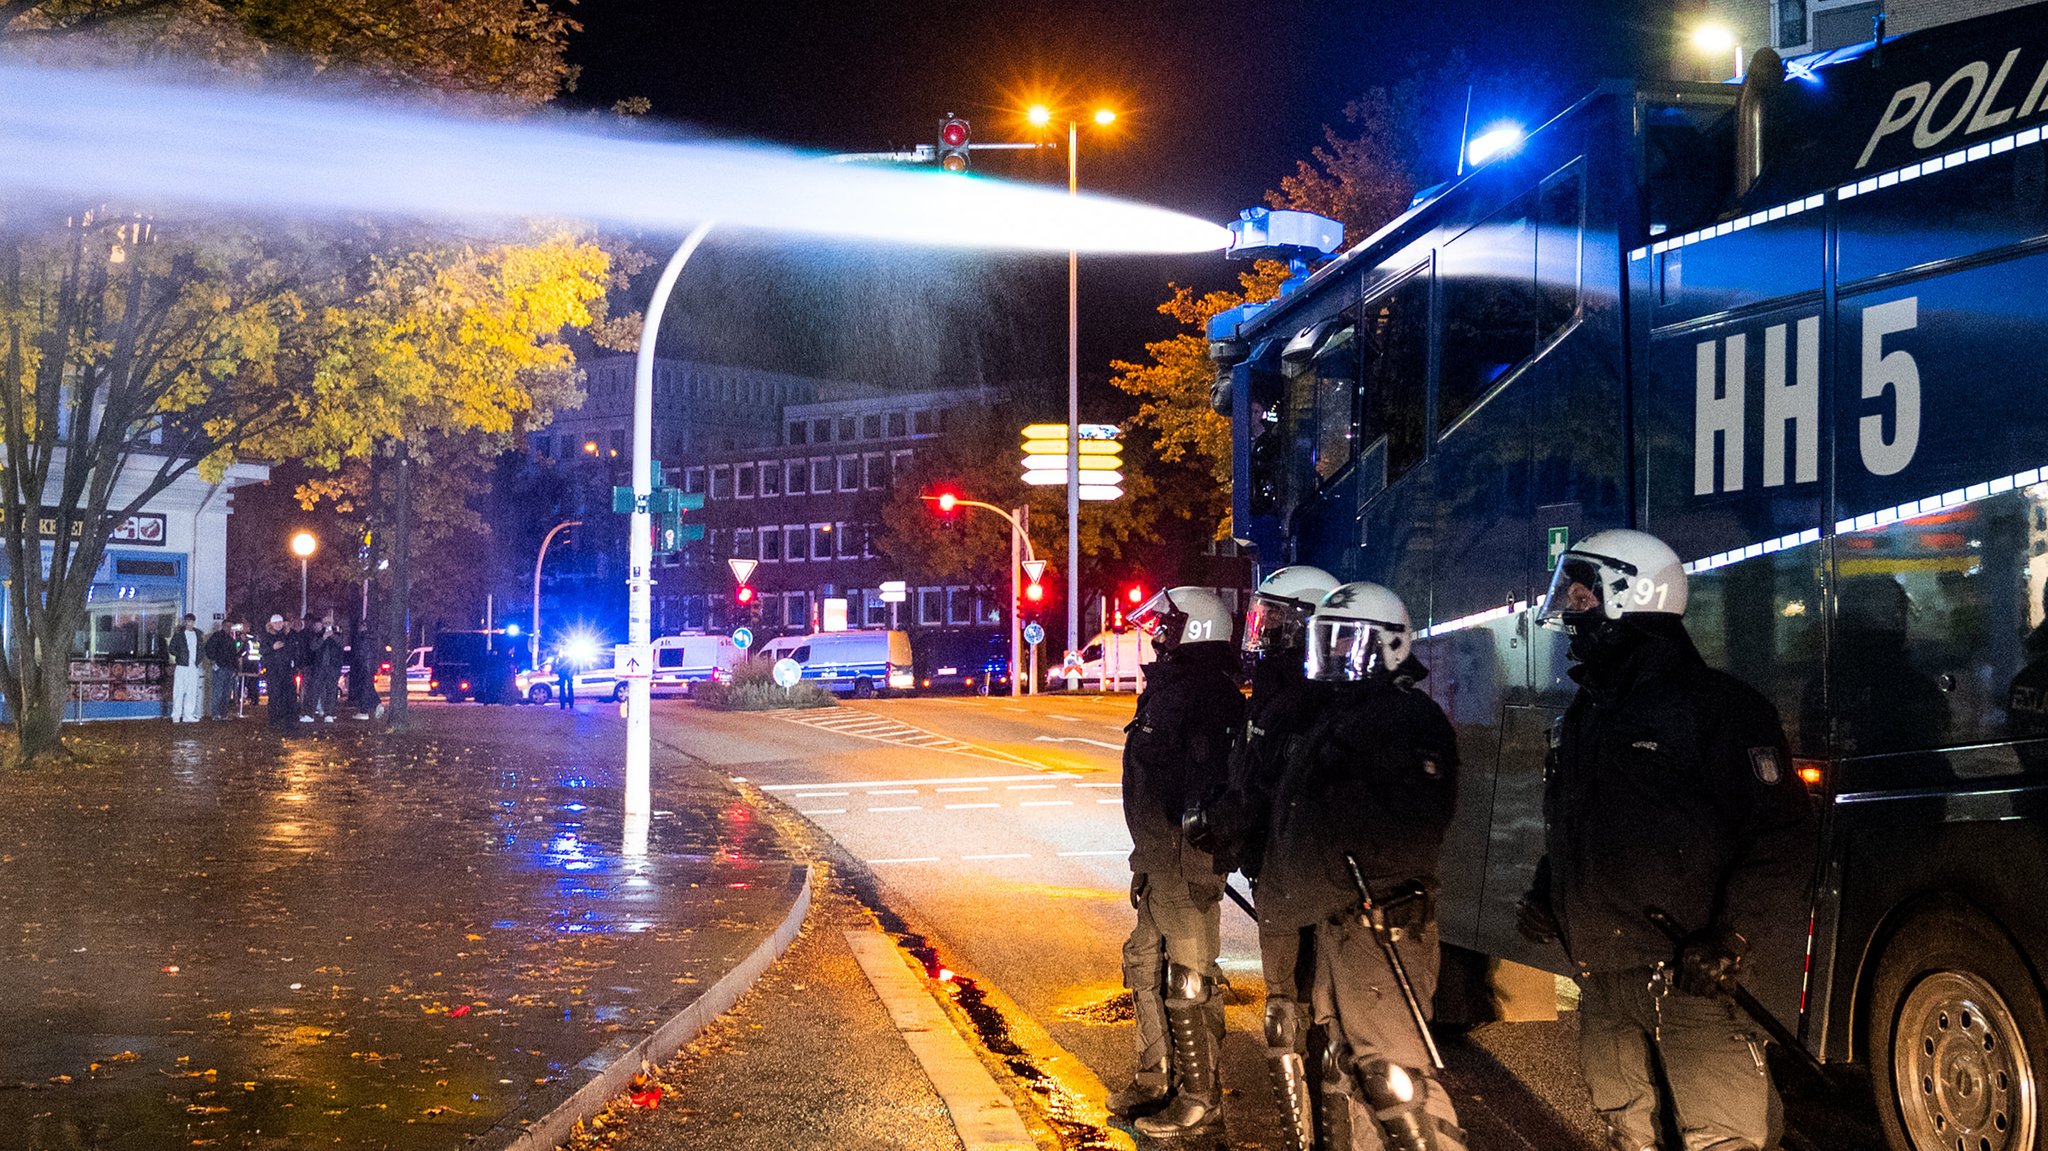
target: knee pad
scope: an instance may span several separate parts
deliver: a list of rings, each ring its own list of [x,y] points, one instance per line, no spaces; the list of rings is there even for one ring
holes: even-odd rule
[[[1305,1049],[1305,1034],[1302,1005],[1293,1000],[1269,998],[1265,1004],[1264,1025],[1265,1040],[1269,1048],[1299,1052]]]
[[[1384,1059],[1376,1059],[1356,1067],[1353,1073],[1362,1098],[1372,1112],[1390,1151],[1445,1151],[1449,1147],[1463,1147],[1462,1137],[1446,1145],[1442,1138],[1446,1133],[1424,1105],[1429,1081],[1416,1077],[1400,1065]]]
[[[1208,1001],[1215,988],[1215,980],[1204,972],[1169,961],[1166,970],[1166,992],[1168,998],[1192,1004],[1200,1004]]]

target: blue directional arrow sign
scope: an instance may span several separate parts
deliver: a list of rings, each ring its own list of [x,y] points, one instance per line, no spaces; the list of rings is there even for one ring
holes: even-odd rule
[[[750,648],[754,638],[751,629],[743,626],[736,629],[732,634],[732,639],[736,646],[742,650],[746,650]]]
[[[1027,625],[1024,630],[1023,635],[1026,642],[1034,646],[1042,643],[1045,638],[1045,631],[1039,623],[1034,622]]]

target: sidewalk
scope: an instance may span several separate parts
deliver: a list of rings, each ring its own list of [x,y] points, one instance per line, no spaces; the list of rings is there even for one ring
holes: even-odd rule
[[[381,738],[348,721],[278,738],[257,719],[187,727],[128,721],[79,729],[82,762],[0,774],[0,1057],[0,1141],[29,1148],[283,1147],[315,1144],[394,1149],[504,1146],[749,957],[759,959],[807,889],[771,821],[714,773],[690,767],[656,744],[653,818],[644,856],[622,855],[621,726],[614,717],[534,708],[416,707],[411,735]]]

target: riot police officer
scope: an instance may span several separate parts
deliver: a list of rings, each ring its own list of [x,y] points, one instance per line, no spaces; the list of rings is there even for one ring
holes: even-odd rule
[[[1540,618],[1566,631],[1578,693],[1553,731],[1546,794],[1547,853],[1520,911],[1522,933],[1538,943],[1561,938],[1581,984],[1580,1059],[1591,1097],[1617,1151],[1655,1149],[1666,1126],[1680,1132],[1686,1150],[1755,1151],[1775,1145],[1778,1105],[1760,1045],[1723,991],[1745,975],[1750,957],[1790,951],[1783,963],[1796,972],[1813,843],[1812,814],[1773,705],[1750,686],[1703,663],[1682,622],[1687,600],[1687,575],[1671,548],[1641,531],[1600,531],[1564,552]],[[1646,912],[1654,906],[1691,932],[1677,948]],[[1676,1116],[1660,1114],[1660,1089],[1671,1099]]]
[[[1309,679],[1327,685],[1328,696],[1313,724],[1290,750],[1276,794],[1258,893],[1262,920],[1314,924],[1313,1010],[1329,1048],[1323,1055],[1322,1146],[1448,1151],[1465,1146],[1451,1099],[1433,1077],[1423,1023],[1436,982],[1439,954],[1433,903],[1441,845],[1456,805],[1458,761],[1455,732],[1439,706],[1415,685],[1428,673],[1410,651],[1409,614],[1394,592],[1373,583],[1349,583],[1324,595],[1309,620],[1305,670]],[[1360,893],[1348,870],[1353,860],[1377,899],[1384,935],[1363,919]],[[1415,999],[1404,996],[1389,951],[1397,952]]]
[[[1110,1096],[1111,1111],[1136,1118],[1136,1129],[1155,1137],[1208,1132],[1221,1124],[1221,1094],[1216,1061],[1223,1006],[1217,994],[1222,882],[1209,855],[1188,843],[1181,825],[1189,807],[1225,781],[1232,740],[1243,719],[1244,702],[1235,681],[1232,613],[1215,591],[1177,586],[1159,593],[1131,617],[1150,636],[1157,659],[1147,667],[1134,718],[1127,727],[1122,783],[1125,817],[1134,845],[1130,858],[1136,923],[1123,949],[1123,980],[1134,996],[1138,1057],[1132,1083]]]
[[[1338,585],[1335,578],[1320,568],[1299,564],[1274,571],[1259,584],[1246,615],[1242,647],[1252,659],[1252,687],[1245,727],[1232,755],[1229,787],[1189,817],[1190,838],[1198,847],[1215,852],[1219,871],[1241,870],[1257,886],[1275,791],[1290,742],[1306,732],[1327,692],[1324,684],[1306,679],[1304,665],[1309,616],[1320,598]],[[1307,1057],[1325,1046],[1312,1038],[1313,923],[1277,922],[1259,902],[1259,943],[1266,989],[1264,1031],[1268,1069],[1276,1099],[1286,1116],[1292,1151],[1307,1151],[1315,1145],[1317,1095]]]

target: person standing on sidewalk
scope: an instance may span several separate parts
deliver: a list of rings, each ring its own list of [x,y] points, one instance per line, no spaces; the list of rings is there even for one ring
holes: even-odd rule
[[[1284,772],[1289,748],[1312,727],[1329,693],[1328,685],[1307,679],[1304,668],[1308,621],[1318,601],[1337,586],[1337,580],[1323,569],[1298,564],[1274,571],[1260,583],[1245,618],[1242,648],[1253,660],[1251,694],[1243,734],[1231,757],[1229,788],[1189,818],[1190,842],[1216,856],[1220,871],[1242,870],[1257,893],[1272,814],[1273,794]],[[1299,922],[1272,914],[1276,901],[1257,899],[1260,951],[1266,988],[1264,1024],[1268,1068],[1276,1098],[1288,1120],[1289,1151],[1311,1151],[1317,1144],[1322,1099],[1320,1067],[1327,1045],[1320,1029],[1312,1027],[1313,920]]]
[[[1628,529],[1596,533],[1563,553],[1539,619],[1567,632],[1577,694],[1553,730],[1545,791],[1546,853],[1519,911],[1518,928],[1535,943],[1562,941],[1581,984],[1579,1057],[1592,1102],[1617,1150],[1646,1151],[1659,1145],[1659,1133],[1673,1117],[1688,1147],[1751,1151],[1778,1146],[1780,1106],[1759,1041],[1727,995],[1753,954],[1794,965],[1804,945],[1804,894],[1813,866],[1814,812],[1797,776],[1775,706],[1749,685],[1704,663],[1683,624],[1688,580],[1678,556],[1658,538]],[[1646,913],[1655,906],[1691,933],[1676,947]],[[1665,1098],[1677,1115],[1662,1115]]]
[[[1232,739],[1243,723],[1244,701],[1234,680],[1238,659],[1232,640],[1232,614],[1217,594],[1207,589],[1180,586],[1161,592],[1130,617],[1150,637],[1158,659],[1149,666],[1128,734],[1123,759],[1124,814],[1134,845],[1130,858],[1136,923],[1123,948],[1123,977],[1134,998],[1138,1060],[1131,1083],[1110,1096],[1111,1112],[1135,1119],[1134,1128],[1153,1139],[1209,1133],[1221,1128],[1221,1095],[1217,1056],[1222,1030],[1222,1004],[1218,993],[1222,881],[1210,855],[1187,842],[1182,821],[1192,807],[1226,781]]]
[[[211,677],[209,687],[209,711],[212,718],[218,720],[231,718],[241,666],[242,624],[235,622],[215,629],[205,640],[205,654]]]
[[[310,625],[308,630],[310,653],[309,657],[312,692],[312,714],[324,722],[335,722],[339,708],[339,679],[345,651],[331,614]]]
[[[1410,652],[1410,617],[1400,598],[1379,584],[1342,584],[1322,598],[1309,621],[1305,669],[1308,679],[1327,685],[1328,694],[1311,728],[1294,743],[1274,795],[1273,819],[1258,892],[1261,914],[1277,922],[1314,923],[1313,1011],[1325,1038],[1321,1147],[1375,1149],[1389,1145],[1409,1151],[1458,1151],[1466,1146],[1449,1093],[1434,1080],[1427,1043],[1393,973],[1386,948],[1397,951],[1425,1016],[1436,985],[1439,957],[1434,905],[1441,848],[1457,802],[1459,764],[1455,732],[1439,706],[1416,685],[1428,672]],[[1352,859],[1371,888],[1380,922],[1364,922],[1360,893],[1349,872]]]
[[[202,702],[204,683],[205,642],[192,613],[186,613],[170,637],[169,658],[173,672],[173,687],[170,718],[172,723],[197,723],[202,717]]]
[[[269,619],[262,647],[262,667],[268,693],[268,720],[272,727],[284,729],[297,720],[299,711],[295,678],[299,665],[299,644],[282,614],[273,614]]]

